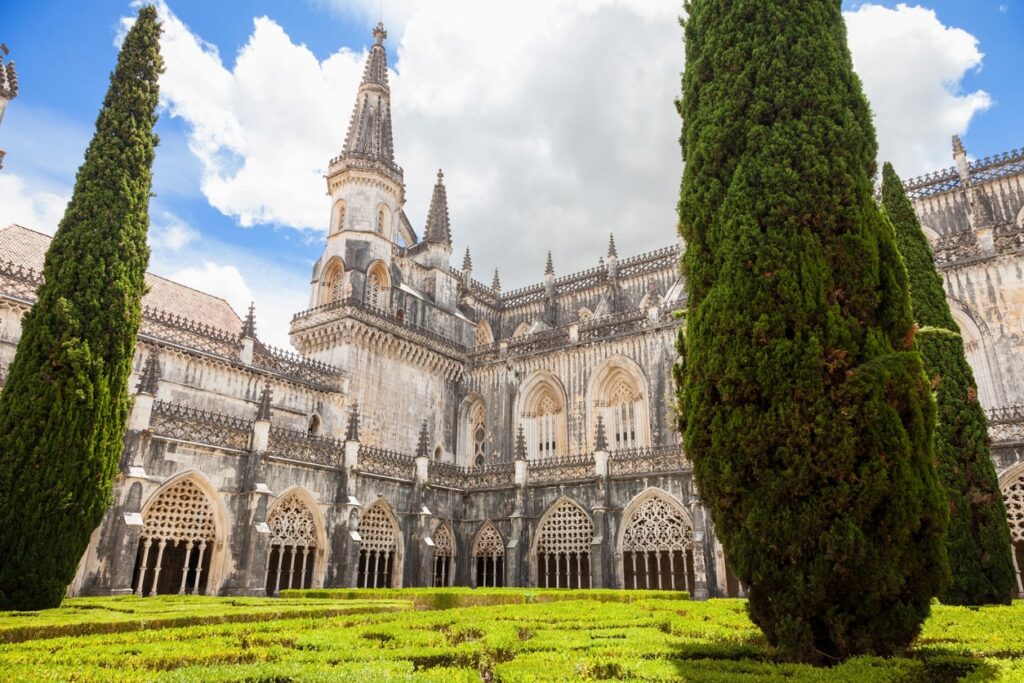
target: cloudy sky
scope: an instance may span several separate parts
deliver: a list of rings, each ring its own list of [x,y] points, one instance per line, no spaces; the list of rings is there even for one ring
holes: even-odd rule
[[[421,233],[436,169],[445,170],[458,266],[465,246],[471,247],[476,278],[488,282],[497,266],[506,290],[541,279],[546,250],[551,249],[558,274],[595,265],[613,231],[622,256],[662,246],[675,240],[675,204],[681,172],[675,99],[683,66],[679,0],[523,0],[501,3],[472,0],[386,0],[382,15],[387,26],[397,160],[405,169],[408,216]],[[322,248],[329,211],[322,174],[344,138],[373,25],[381,16],[381,0],[256,0],[245,2],[170,0],[159,7],[164,21],[161,135],[151,213],[152,271],[227,298],[240,311],[255,299],[261,336],[285,345],[289,317],[307,304],[310,267]],[[951,165],[950,135],[961,134],[971,156],[980,157],[1024,145],[1019,74],[1024,61],[1024,6],[1017,0],[924,0],[923,6],[888,2],[844,2],[853,56],[875,112],[882,153],[906,178]],[[0,146],[9,153],[0,177],[0,225],[14,222],[49,233],[56,228],[88,139],[132,6],[130,0],[57,1],[11,0],[0,5],[0,33],[18,67],[22,89],[0,125]]]

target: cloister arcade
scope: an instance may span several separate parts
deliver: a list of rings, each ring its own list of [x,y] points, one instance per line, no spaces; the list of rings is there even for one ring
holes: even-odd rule
[[[272,508],[268,517],[271,545],[267,560],[266,592],[274,596],[283,589],[314,587],[314,577],[319,576],[320,553],[323,543],[318,541],[322,527],[314,515],[315,503],[307,502],[298,491],[285,496]]]
[[[474,585],[478,587],[501,587],[505,585],[505,547],[500,534],[490,522],[485,522],[477,533],[472,552],[472,565]]]
[[[1001,487],[1009,525],[1013,552],[1014,569],[1016,574],[1016,598],[1024,598],[1024,463],[1018,463],[1018,465],[1007,470],[1001,478]]]
[[[694,583],[693,530],[689,516],[680,504],[662,491],[653,490],[641,494],[625,509],[618,547],[620,560],[619,568],[621,584],[625,589],[692,590]]]
[[[377,501],[365,510],[359,520],[358,529],[360,544],[359,563],[356,584],[358,588],[400,588],[402,584],[402,541],[400,528],[389,506],[383,501]]]
[[[552,506],[538,522],[534,540],[534,550],[530,555],[535,559],[534,570],[535,585],[544,588],[589,588],[591,584],[591,550],[594,534],[593,522],[585,511],[571,499],[563,498]]]

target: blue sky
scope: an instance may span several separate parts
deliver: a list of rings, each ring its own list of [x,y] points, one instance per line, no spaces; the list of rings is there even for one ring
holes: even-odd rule
[[[406,168],[409,219],[421,231],[435,169],[444,166],[448,180],[457,264],[466,245],[472,247],[477,279],[489,282],[496,266],[507,289],[540,279],[546,249],[553,250],[558,274],[595,265],[611,230],[626,254],[662,246],[674,240],[674,206],[679,177],[678,124],[671,106],[682,64],[677,2],[657,0],[529,0],[504,6],[463,0],[390,0],[385,11],[392,79],[398,161]],[[304,308],[311,264],[319,254],[329,208],[319,174],[340,147],[379,2],[372,0],[291,0],[240,2],[167,1],[167,72],[152,204],[153,271],[226,296],[237,308],[255,298],[263,336],[283,345],[289,313]],[[847,2],[854,57],[876,111],[883,153],[909,176],[950,165],[949,136],[961,132],[970,155],[979,157],[1024,145],[1024,100],[1019,77],[1024,60],[1024,7],[1019,0],[931,0],[919,5]],[[116,56],[115,39],[133,8],[125,1],[62,2],[11,0],[0,4],[0,34],[17,65],[22,90],[0,124],[0,145],[8,154],[0,179],[0,224],[15,222],[52,233],[84,150]]]

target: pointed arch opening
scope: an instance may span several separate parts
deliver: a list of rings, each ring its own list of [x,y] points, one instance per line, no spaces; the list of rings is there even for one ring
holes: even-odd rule
[[[602,417],[611,451],[629,450],[650,445],[650,424],[646,380],[642,371],[634,361],[623,356],[614,356],[603,362],[592,377],[588,391],[588,421],[591,426],[588,433],[592,449],[597,415]]]
[[[463,403],[460,409],[459,459],[463,466],[473,467],[485,465],[487,460],[486,448],[488,433],[486,404],[481,396],[474,392]]]
[[[625,589],[670,590],[691,590],[694,585],[693,531],[691,520],[682,505],[667,493],[659,489],[649,489],[636,497],[624,510],[619,534],[620,578]]]
[[[978,399],[987,411],[1005,404],[1005,393],[1000,381],[1001,375],[997,360],[985,330],[977,323],[981,319],[967,305],[955,300],[949,300],[952,315],[960,330],[968,363],[971,367],[977,385]]]
[[[133,575],[133,592],[139,596],[153,596],[163,594],[214,594],[218,588],[223,549],[221,534],[226,525],[226,516],[218,505],[216,489],[197,474],[188,473],[170,480],[155,492],[143,509],[143,528],[138,547]]]
[[[340,302],[343,298],[345,274],[343,261],[337,257],[333,257],[328,263],[323,272],[324,272],[321,282],[321,294],[319,304],[324,305]]]
[[[434,548],[433,587],[447,587],[453,585],[455,562],[455,540],[451,525],[446,521],[440,524],[433,534]]]
[[[505,587],[505,547],[501,535],[490,521],[483,524],[477,533],[472,550],[472,557],[475,586],[480,587]]]
[[[482,320],[476,325],[475,338],[475,346],[478,347],[488,346],[494,343],[494,336],[488,321]]]
[[[335,203],[332,209],[330,229],[330,234],[335,234],[344,230],[345,226],[346,210],[346,204],[343,199],[339,199]]]
[[[591,549],[594,533],[593,523],[589,516],[574,500],[563,498],[554,503],[539,521],[531,555],[534,561],[533,571],[536,585],[543,588],[566,588],[579,589],[591,587]]]
[[[1024,538],[1024,463],[1020,463],[1006,472],[1001,478],[1001,487],[1011,538],[1013,563],[1016,576],[1015,593],[1015,598],[1024,598]]]
[[[311,496],[299,490],[284,494],[271,509],[267,519],[270,530],[270,549],[266,570],[266,591],[268,595],[277,595],[283,589],[313,587],[320,576],[324,543],[323,524]]]
[[[391,284],[390,275],[382,262],[378,261],[373,263],[367,272],[364,299],[365,304],[372,309],[386,311],[390,303],[390,288]]]
[[[525,336],[529,332],[530,328],[530,323],[524,321],[519,324],[515,329],[512,336],[514,338]]]
[[[520,422],[523,426],[527,445],[527,455],[529,459],[538,459],[558,457],[567,454],[567,426],[565,393],[559,381],[549,373],[542,372],[535,374],[524,384],[520,409]]]
[[[359,562],[357,574],[357,588],[400,588],[402,581],[402,541],[400,527],[390,507],[383,500],[379,500],[364,511],[359,521],[358,532],[361,539]]]

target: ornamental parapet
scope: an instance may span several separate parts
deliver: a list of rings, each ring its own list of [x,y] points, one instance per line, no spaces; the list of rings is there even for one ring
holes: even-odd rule
[[[139,331],[141,335],[180,346],[231,359],[237,359],[241,348],[241,342],[238,336],[175,314],[148,306],[144,306],[142,311],[143,315]]]
[[[275,455],[292,460],[333,467],[339,467],[343,464],[344,456],[344,442],[339,440],[328,437],[310,435],[300,431],[278,426],[271,426],[269,434],[269,443],[268,450]]]
[[[1017,149],[992,155],[969,163],[968,170],[971,183],[977,185],[1024,173],[1024,149]],[[911,200],[918,200],[938,195],[961,187],[962,181],[955,166],[907,180],[904,184],[905,189]]]
[[[154,434],[161,437],[219,448],[241,451],[248,450],[254,421],[242,418],[204,410],[197,408],[158,400],[153,403],[150,426]]]
[[[644,475],[669,474],[691,471],[692,466],[683,453],[680,445],[675,444],[662,445],[618,450],[611,453],[609,461],[610,476],[614,477]]]
[[[396,451],[360,444],[358,452],[358,470],[363,474],[380,476],[407,481],[412,481],[416,474],[416,463],[414,457]]]
[[[548,484],[593,479],[596,475],[596,462],[593,453],[584,455],[579,455],[529,461],[527,480],[529,484]]]
[[[35,300],[35,291],[43,281],[42,274],[29,267],[18,264],[12,261],[0,261],[0,287],[4,293],[14,298],[30,301]]]
[[[341,370],[326,363],[307,358],[295,353],[275,347],[258,344],[253,351],[253,366],[276,374],[303,384],[315,385],[328,390],[336,390],[340,389]]]
[[[1024,405],[1017,404],[1015,405],[997,407],[987,411],[989,436],[993,445],[1006,445],[1020,443],[1024,443]]]

